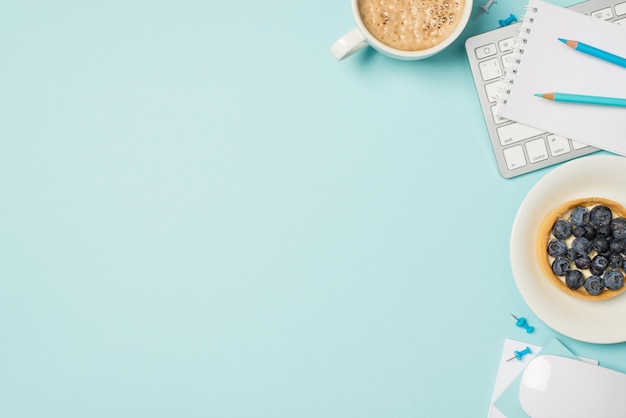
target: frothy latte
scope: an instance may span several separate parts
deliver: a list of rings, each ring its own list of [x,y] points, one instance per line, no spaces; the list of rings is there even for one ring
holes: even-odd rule
[[[407,51],[418,51],[430,48],[444,41],[457,27],[462,15],[466,0],[358,0],[359,14],[365,26],[372,35],[381,42],[395,49]]]

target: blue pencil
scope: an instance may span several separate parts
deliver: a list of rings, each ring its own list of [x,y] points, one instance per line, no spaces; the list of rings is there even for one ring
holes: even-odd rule
[[[595,96],[589,96],[576,94],[558,93],[539,93],[534,95],[549,100],[559,102],[564,102],[588,104],[599,105],[622,107],[626,107],[626,99]]]
[[[561,38],[557,38],[568,46],[576,50],[598,58],[617,65],[624,67],[626,67],[626,58],[621,57],[599,49],[579,41],[572,40],[568,40]]]

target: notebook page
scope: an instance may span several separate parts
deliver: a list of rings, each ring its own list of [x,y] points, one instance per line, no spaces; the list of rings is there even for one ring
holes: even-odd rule
[[[626,68],[599,59],[575,50],[560,42],[558,38],[580,41],[626,58],[626,27],[607,22],[538,0],[529,0],[529,7],[538,9],[536,13],[529,11],[526,16],[528,20],[523,23],[522,29],[528,28],[529,32],[522,31],[520,36],[528,41],[518,44],[525,52],[514,55],[520,60],[515,74],[511,74],[513,85],[502,82],[506,89],[510,89],[506,103],[497,104],[496,114],[502,117],[622,155],[626,155],[626,108],[554,102],[534,96],[535,93],[547,93],[554,92],[626,98]]]

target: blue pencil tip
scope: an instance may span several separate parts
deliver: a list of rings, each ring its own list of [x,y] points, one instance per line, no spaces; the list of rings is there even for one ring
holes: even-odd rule
[[[534,95],[534,96],[539,97],[543,97],[543,94],[537,93],[535,94]]]
[[[559,38],[557,39],[563,43],[566,43],[567,41],[567,40],[563,38]]]

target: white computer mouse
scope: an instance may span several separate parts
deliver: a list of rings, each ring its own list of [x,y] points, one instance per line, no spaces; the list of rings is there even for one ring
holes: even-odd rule
[[[626,375],[610,369],[569,358],[553,355],[541,355],[532,359],[523,372],[519,392],[519,400],[522,408],[531,418],[553,418],[557,417],[578,418],[607,418],[611,417],[622,418],[626,417]]]

